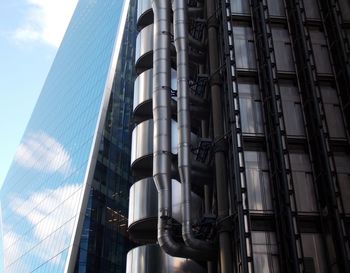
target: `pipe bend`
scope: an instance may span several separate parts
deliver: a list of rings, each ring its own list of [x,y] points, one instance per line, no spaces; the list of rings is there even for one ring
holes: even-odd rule
[[[186,246],[195,249],[201,253],[206,255],[213,252],[214,247],[213,243],[201,240],[195,238],[192,231],[191,214],[191,133],[190,110],[190,95],[188,83],[189,79],[189,74],[188,70],[189,65],[188,56],[189,51],[188,48],[189,40],[188,29],[187,4],[185,0],[173,0],[172,3],[174,14],[174,39],[177,55],[177,80],[178,98],[177,107],[178,128],[179,132],[178,137],[178,167],[181,183],[181,195],[182,199],[181,203],[182,211],[182,236]]]
[[[164,251],[173,256],[195,259],[196,260],[206,260],[210,258],[208,254],[194,249],[182,243],[179,243],[174,240],[171,233],[171,225],[169,228],[169,222],[172,218],[171,180],[171,99],[169,90],[171,85],[170,45],[170,2],[162,0],[153,0],[152,5],[154,16],[154,38],[153,69],[153,105],[154,129],[153,138],[154,136],[153,155],[153,177],[158,193],[158,240],[159,244]]]

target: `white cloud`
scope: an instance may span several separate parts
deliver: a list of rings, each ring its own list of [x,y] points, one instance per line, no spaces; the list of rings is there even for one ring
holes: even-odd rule
[[[24,24],[17,29],[14,34],[14,38],[19,41],[42,41],[54,47],[58,47],[61,42],[78,0],[26,0],[29,7],[26,15]]]
[[[14,233],[12,228],[8,226],[5,231],[4,242],[5,267],[11,272],[12,268],[11,264],[19,258],[28,253],[35,258],[35,263],[40,264],[50,260],[49,262],[58,266],[61,262],[59,253],[64,249],[68,247],[70,243],[74,224],[74,217],[76,216],[79,202],[81,197],[81,185],[77,184],[70,184],[54,189],[47,189],[40,192],[34,193],[26,199],[20,198],[13,198],[9,205],[14,214],[26,220],[18,227],[23,228],[24,235]]]
[[[72,171],[72,165],[71,158],[69,154],[65,149],[63,145],[59,143],[56,139],[43,132],[33,133],[26,136],[17,149],[14,160],[15,162],[23,167],[33,169],[50,173],[57,172],[66,175]]]

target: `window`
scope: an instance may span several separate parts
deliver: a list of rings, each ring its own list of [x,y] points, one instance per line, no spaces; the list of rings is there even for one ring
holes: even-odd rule
[[[329,134],[331,138],[345,138],[345,130],[340,106],[339,101],[336,90],[332,87],[329,85],[321,85],[321,92],[323,100],[327,123],[329,131]]]
[[[236,24],[233,27],[235,48],[236,64],[238,69],[256,69],[256,65],[255,52],[254,44],[253,35],[251,27],[243,24],[234,23]]]
[[[307,19],[308,18],[314,18],[319,19],[320,17],[318,6],[316,0],[304,0],[304,6]]]
[[[252,234],[252,241],[254,260],[254,265],[255,273],[275,273],[279,272],[278,259],[278,252],[276,240],[274,232],[261,232],[253,231]]]
[[[308,155],[303,152],[290,152],[290,157],[294,186],[297,208],[299,212],[317,212],[317,204],[313,182],[313,178],[311,172],[311,168]]]
[[[314,263],[314,259],[311,257],[304,257],[304,264],[305,268],[304,272],[307,273],[316,273],[315,265]]]
[[[304,255],[306,262],[305,266],[309,271],[305,271],[308,273],[328,273],[326,265],[326,259],[323,247],[323,243],[320,234],[314,233],[305,233],[301,235]],[[311,263],[311,258],[313,261],[313,266]]]
[[[334,157],[336,165],[337,172],[340,190],[343,202],[345,212],[349,214],[350,214],[350,155],[349,155],[345,153],[336,153]]]
[[[321,74],[330,74],[331,72],[331,68],[326,40],[325,41],[324,33],[317,29],[311,29],[310,32],[310,37],[312,42],[312,46],[314,55],[317,72]]]
[[[242,130],[245,135],[255,135],[264,133],[262,117],[261,101],[260,99],[259,88],[252,78],[251,80],[240,80],[238,85],[240,104],[241,116]]]
[[[250,14],[250,12],[249,1],[245,0],[231,0],[231,9],[232,13],[237,14]]]
[[[249,207],[254,212],[268,211],[272,210],[270,184],[269,177],[267,160],[265,152],[257,151],[246,151],[245,154],[246,172],[248,193]]]
[[[294,61],[293,63],[291,44],[289,37],[288,31],[286,28],[278,26],[274,26],[272,29],[273,42],[276,60],[277,65],[277,69],[280,71],[294,71]]]
[[[284,114],[285,125],[286,127],[287,135],[290,136],[300,137],[305,135],[303,118],[302,109],[299,96],[297,87],[295,86],[293,82],[287,81],[280,81],[280,89]]]

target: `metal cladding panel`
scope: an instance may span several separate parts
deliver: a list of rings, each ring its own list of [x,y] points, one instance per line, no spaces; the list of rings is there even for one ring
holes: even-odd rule
[[[326,265],[326,259],[323,247],[324,246],[323,241],[320,234],[304,233],[305,234],[301,234],[303,245],[304,258],[313,258],[309,260],[312,261],[314,266],[315,270],[316,273],[328,273],[328,269]]]
[[[255,212],[272,211],[271,193],[268,168],[268,164],[265,152],[255,151],[245,151],[245,156],[247,183],[249,203],[250,209]]]
[[[122,13],[124,1],[113,1],[79,1],[66,33],[44,85],[40,96],[17,151],[1,192],[4,264],[4,271],[8,273],[50,272],[61,273],[67,270],[68,264],[73,263],[76,243],[80,238],[81,223],[84,217],[92,171],[90,167],[94,165],[103,123],[113,77],[121,39],[123,32]]]
[[[203,273],[207,271],[197,263],[192,260],[174,257],[168,255],[163,252],[158,245],[145,245],[133,249],[128,253],[127,262],[127,266],[126,273],[189,273],[187,272],[196,273]]]
[[[318,208],[317,207],[317,203],[313,181],[313,178],[311,172],[311,167],[308,154],[301,152],[291,152],[290,157],[294,187],[296,198],[297,208],[299,212],[304,212],[308,213],[313,212],[317,212]]]
[[[286,128],[287,135],[292,136],[300,137],[305,135],[303,116],[300,99],[298,92],[297,86],[294,85],[293,82],[286,82],[280,81],[280,88],[282,100],[283,109],[285,113],[288,113],[284,116],[285,120]]]
[[[262,117],[262,113],[260,96],[258,86],[256,83],[249,81],[245,81],[241,80],[238,85],[241,111],[241,116],[242,130],[244,134],[248,135],[254,135],[258,134],[262,135],[264,132]]]

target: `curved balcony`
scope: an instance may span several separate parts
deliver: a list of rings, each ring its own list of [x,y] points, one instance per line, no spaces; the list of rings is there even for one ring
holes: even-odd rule
[[[153,67],[153,24],[142,29],[138,35],[136,40],[135,59],[135,66],[137,74],[141,74],[144,71]]]
[[[132,133],[131,154],[131,167],[133,176],[136,181],[148,177],[152,177],[153,163],[153,119],[148,119],[138,124],[134,129]],[[178,133],[177,122],[172,119],[171,126],[172,135],[171,138],[171,152],[174,156],[172,161],[172,178],[176,179],[178,178],[177,161]],[[192,173],[195,177],[194,184],[197,180],[202,182],[207,183],[212,179],[210,170],[204,165],[197,162],[193,161],[192,169]],[[197,146],[198,137],[192,133],[191,138],[192,146],[195,147]]]
[[[151,24],[153,24],[154,18],[153,13],[151,0],[140,0],[138,1],[137,16],[137,26],[138,30],[140,30],[145,27]]]
[[[206,271],[204,268],[194,261],[187,259],[175,257],[166,254],[158,245],[144,245],[133,249],[128,252],[127,256],[127,260],[126,273],[165,273],[163,272],[172,273],[183,273],[188,272],[205,273]]]
[[[132,238],[140,243],[147,242],[156,242],[157,235],[158,193],[152,177],[137,181],[130,189],[129,200],[128,231]],[[173,217],[176,221],[181,222],[181,184],[176,180],[172,180],[172,211]],[[193,221],[197,221],[201,214],[201,205],[202,203],[200,197],[194,193],[192,193],[192,217]]]
[[[152,102],[153,80],[153,69],[149,69],[142,73],[136,78],[134,86],[134,102],[133,100],[134,117],[136,122],[140,122],[144,120],[152,118]],[[172,68],[171,75],[171,88],[175,91],[177,86],[176,79],[176,71]],[[176,107],[175,106],[175,102],[171,103]]]
[[[134,129],[132,133],[131,161],[131,166],[134,178],[139,179],[152,176],[153,162],[152,158],[153,156],[153,120],[149,119],[138,124]],[[171,150],[174,155],[177,154],[178,133],[177,127],[177,123],[174,121],[172,121],[172,145]]]

